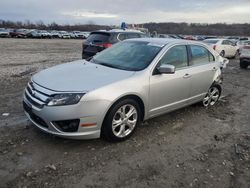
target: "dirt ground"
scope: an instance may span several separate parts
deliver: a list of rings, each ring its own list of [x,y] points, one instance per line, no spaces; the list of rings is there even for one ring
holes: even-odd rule
[[[223,96],[216,107],[206,109],[197,104],[150,120],[139,127],[131,139],[121,143],[112,144],[101,139],[80,141],[62,139],[45,134],[33,127],[27,120],[22,109],[22,93],[32,74],[47,67],[81,58],[81,40],[54,40],[0,39],[0,187],[95,187],[136,187],[140,188],[151,187],[174,187],[178,188],[183,187],[250,188],[250,69],[244,70],[239,69],[239,60],[231,60],[224,72]]]

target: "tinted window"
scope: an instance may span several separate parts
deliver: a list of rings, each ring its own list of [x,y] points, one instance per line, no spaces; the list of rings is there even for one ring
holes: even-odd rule
[[[91,33],[87,39],[88,42],[99,43],[104,42],[108,42],[109,40],[109,38],[110,34],[108,33]]]
[[[223,40],[222,43],[222,45],[230,45],[229,41],[225,40]]]
[[[104,65],[105,66],[120,69],[133,71],[137,71],[145,69],[152,61],[162,48],[162,46],[161,46],[146,42],[126,41],[122,42],[120,42],[109,48],[99,53],[95,56],[92,58],[91,62]]]
[[[175,46],[168,50],[161,60],[160,61],[160,65],[165,64],[167,64],[174,65],[176,69],[179,69],[188,66],[188,64],[187,51],[186,46],[180,45],[182,46]]]
[[[192,59],[192,63],[193,65],[197,65],[206,63],[210,62],[210,60],[209,56],[210,52],[205,48],[200,46],[191,45],[190,47]]]

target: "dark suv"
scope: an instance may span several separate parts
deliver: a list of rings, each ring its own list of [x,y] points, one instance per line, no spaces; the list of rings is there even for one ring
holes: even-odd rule
[[[133,38],[143,38],[147,37],[146,34],[143,33],[139,31],[129,30],[111,30],[109,31],[97,31],[91,32],[88,38],[83,42],[82,57],[83,59],[87,59],[93,56],[97,53],[107,48],[120,41]]]

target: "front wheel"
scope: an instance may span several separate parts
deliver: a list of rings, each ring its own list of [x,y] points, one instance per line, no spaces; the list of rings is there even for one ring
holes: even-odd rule
[[[215,105],[218,101],[220,97],[221,93],[221,87],[218,85],[212,85],[209,90],[205,97],[204,98],[202,103],[204,104],[202,105],[206,107]]]
[[[112,106],[107,115],[102,126],[101,135],[106,139],[114,142],[126,140],[128,138],[133,134],[136,128],[141,122],[141,111],[140,107],[136,101],[132,99],[126,99],[119,102]]]
[[[220,53],[220,56],[225,57],[225,51],[223,49]]]

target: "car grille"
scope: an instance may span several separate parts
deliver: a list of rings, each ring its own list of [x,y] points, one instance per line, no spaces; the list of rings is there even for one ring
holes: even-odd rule
[[[44,120],[38,116],[33,113],[31,109],[31,107],[30,107],[24,102],[23,101],[23,106],[24,110],[28,113],[30,117],[34,122],[43,127],[48,128],[48,126]]]
[[[31,104],[38,108],[43,108],[44,105],[48,103],[50,96],[47,94],[46,94],[40,90],[39,89],[34,83],[30,82],[26,88],[25,92],[25,96],[26,98],[29,102]]]

